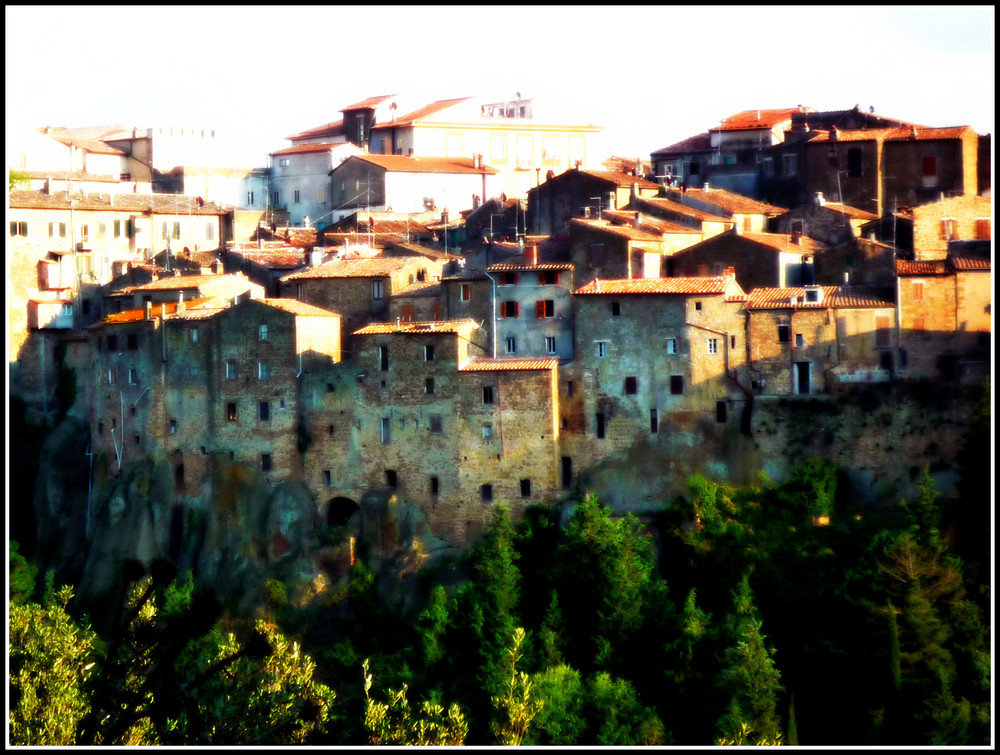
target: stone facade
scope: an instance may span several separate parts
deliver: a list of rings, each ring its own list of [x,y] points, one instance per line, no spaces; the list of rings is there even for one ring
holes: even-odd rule
[[[496,282],[496,330],[498,354],[525,356],[553,356],[564,362],[573,359],[573,314],[570,296],[573,289],[573,266],[568,263],[533,263],[529,261],[522,263],[503,263],[490,266],[486,271]]]
[[[912,207],[904,212],[902,218],[897,221],[911,227],[912,251],[916,260],[940,260],[947,256],[948,242],[956,240],[987,240],[991,238],[992,204],[989,198],[973,195],[953,197]]]

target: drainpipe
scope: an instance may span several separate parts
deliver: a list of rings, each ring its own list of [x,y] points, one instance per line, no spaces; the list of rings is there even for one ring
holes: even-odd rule
[[[486,276],[492,281],[492,323],[493,359],[497,359],[497,344],[496,321],[496,280],[487,272],[485,272]]]

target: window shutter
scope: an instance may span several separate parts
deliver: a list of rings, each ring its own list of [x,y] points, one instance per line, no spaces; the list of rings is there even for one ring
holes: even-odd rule
[[[545,317],[545,302],[541,300],[535,302],[535,310],[536,318],[540,319]]]

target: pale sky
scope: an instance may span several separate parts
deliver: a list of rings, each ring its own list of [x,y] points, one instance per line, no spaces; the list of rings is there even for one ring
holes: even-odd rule
[[[112,125],[214,128],[230,137],[235,165],[267,165],[267,153],[287,146],[286,135],[341,118],[339,108],[370,96],[395,93],[425,96],[426,101],[464,96],[510,98],[516,94],[548,100],[577,117],[605,128],[597,155],[637,157],[709,129],[739,110],[805,105],[821,110],[874,107],[875,113],[931,126],[971,125],[978,133],[992,133],[994,124],[994,8],[990,6],[533,6],[53,6],[5,7],[7,125],[70,126]]]

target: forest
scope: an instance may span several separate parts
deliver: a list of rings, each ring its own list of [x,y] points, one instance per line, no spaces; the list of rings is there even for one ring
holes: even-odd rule
[[[364,543],[347,579],[306,589],[271,580],[253,616],[239,615],[224,599],[165,561],[126,564],[113,618],[96,624],[76,606],[73,586],[56,584],[10,546],[9,617],[9,743],[47,745],[711,745],[898,746],[991,744],[991,437],[988,392],[965,437],[957,505],[938,496],[928,468],[910,470],[921,491],[916,499],[863,507],[842,492],[841,470],[827,460],[809,459],[780,485],[761,475],[753,486],[736,487],[697,476],[689,480],[688,495],[666,502],[654,517],[617,516],[591,494],[578,501],[562,527],[556,508],[536,505],[516,524],[501,503],[484,538],[470,552],[421,571],[416,609],[400,613],[385,600],[384,579],[365,566]]]

